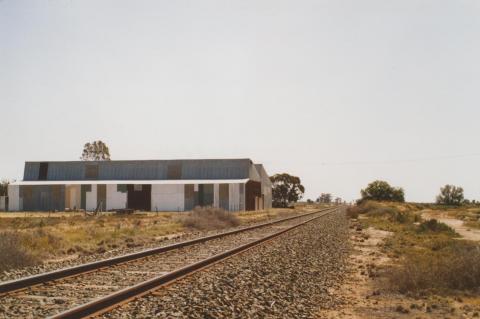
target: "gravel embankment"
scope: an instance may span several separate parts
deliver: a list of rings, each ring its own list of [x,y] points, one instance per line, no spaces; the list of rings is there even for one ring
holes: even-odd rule
[[[210,231],[190,231],[187,233],[175,234],[161,238],[156,241],[134,246],[135,247],[113,249],[102,253],[95,254],[74,256],[71,258],[56,262],[52,262],[19,269],[13,269],[9,271],[0,272],[0,283],[7,281],[43,273],[69,267],[97,261],[100,260],[124,255],[148,249],[180,242],[233,230],[247,227],[252,225],[285,218],[289,216],[289,215],[269,219],[258,223],[253,222],[244,224],[240,226],[227,229],[214,230]],[[296,213],[291,215],[296,215]]]
[[[165,318],[314,318],[319,308],[332,307],[337,303],[336,299],[329,293],[329,289],[338,285],[347,268],[346,261],[349,252],[348,235],[348,222],[342,213],[328,215],[316,221],[296,229],[266,244],[252,249],[184,279],[168,287],[134,301],[103,316],[105,318],[148,318],[152,317]]]

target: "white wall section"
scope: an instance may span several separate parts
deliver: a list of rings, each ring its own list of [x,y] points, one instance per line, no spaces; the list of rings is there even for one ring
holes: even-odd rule
[[[240,184],[236,183],[234,184],[229,184],[229,210],[232,211],[239,211],[240,209]]]
[[[96,209],[97,205],[97,185],[91,185],[91,190],[90,192],[86,192],[86,210],[89,211],[93,211]]]
[[[184,185],[152,185],[151,204],[151,210],[154,211],[184,211]]]
[[[241,183],[240,185],[239,183],[239,209],[240,211],[244,211],[245,209],[245,196],[246,184]]]
[[[214,184],[214,200],[213,207],[215,208],[219,208],[219,184]]]
[[[20,199],[20,186],[16,185],[8,185],[9,206],[8,209],[10,211],[17,211],[22,210],[23,207],[22,207]]]
[[[106,185],[106,201],[107,205],[106,210],[122,209],[126,208],[127,202],[127,192],[118,192],[117,189],[117,185],[113,184],[111,185]]]

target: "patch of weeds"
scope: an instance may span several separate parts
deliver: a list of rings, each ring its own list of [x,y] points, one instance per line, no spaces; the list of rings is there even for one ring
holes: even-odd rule
[[[358,219],[360,213],[359,210],[360,210],[358,206],[351,206],[346,209],[346,214],[348,218],[353,219]]]
[[[480,285],[480,246],[469,242],[461,241],[451,241],[451,243],[436,251],[420,250],[412,250],[406,253],[397,265],[390,268],[387,272],[388,283],[391,289],[404,293],[437,292],[461,291],[478,289]]]
[[[223,209],[212,208],[208,207],[205,208],[197,207],[184,218],[183,223],[185,227],[193,228],[201,230],[205,230],[220,229],[230,227],[238,226],[240,222],[237,216],[233,213],[224,211]]]
[[[33,265],[39,262],[38,258],[33,255],[23,246],[22,241],[21,234],[17,233],[3,232],[5,233],[0,233],[0,271],[7,271],[12,269],[24,267]]]
[[[476,229],[480,229],[480,220],[478,221],[471,221],[463,223],[467,226],[467,227]]]
[[[449,226],[444,223],[440,222],[439,222],[435,219],[431,219],[426,221],[425,221],[420,224],[417,231],[420,233],[433,232],[437,233],[442,232],[447,233],[452,235],[456,235],[456,232]]]

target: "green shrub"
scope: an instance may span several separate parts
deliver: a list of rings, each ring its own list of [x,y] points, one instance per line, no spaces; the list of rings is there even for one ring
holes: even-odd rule
[[[431,232],[439,233],[440,232],[444,232],[452,234],[456,234],[454,230],[449,226],[444,223],[440,222],[439,222],[435,219],[431,219],[421,223],[418,228],[418,232],[420,233]]]

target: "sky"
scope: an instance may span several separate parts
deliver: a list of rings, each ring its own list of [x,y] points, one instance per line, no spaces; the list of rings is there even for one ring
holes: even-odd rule
[[[59,160],[78,160],[85,143],[100,139],[108,144],[113,159],[245,158],[264,164],[269,174],[286,172],[300,177],[306,189],[305,198],[315,199],[323,191],[348,200],[358,198],[360,189],[378,178],[405,189],[407,201],[432,202],[441,186],[448,183],[463,186],[467,198],[480,200],[480,150],[479,145],[480,91],[480,3],[476,0],[314,0],[161,1],[119,0],[0,0],[0,134],[2,138],[0,154],[0,178],[22,180],[24,161]]]

